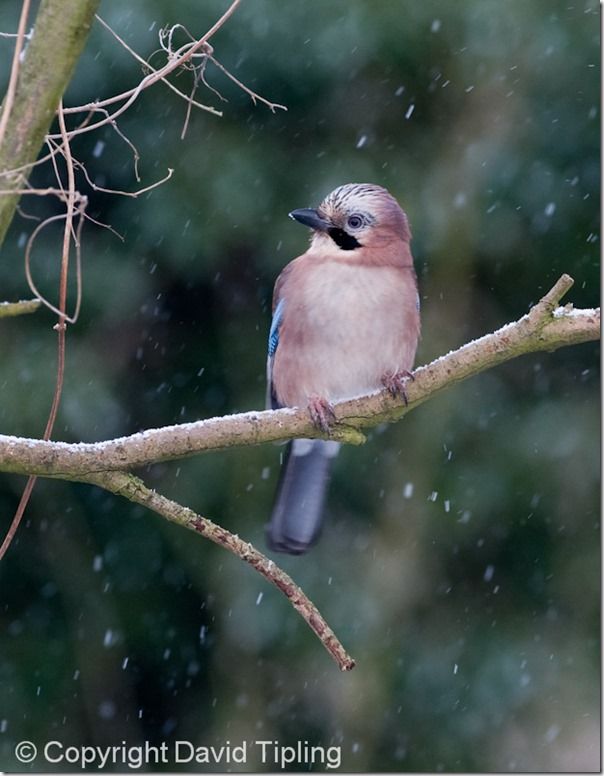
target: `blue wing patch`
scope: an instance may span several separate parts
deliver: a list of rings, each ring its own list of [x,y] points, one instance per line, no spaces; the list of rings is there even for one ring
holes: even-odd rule
[[[284,301],[282,298],[279,302],[275,310],[271,324],[268,343],[268,352],[269,358],[273,357],[277,348],[279,340],[279,331],[283,317],[284,305]]]
[[[285,302],[282,298],[277,305],[274,312],[271,324],[268,341],[267,378],[267,397],[266,404],[267,408],[275,409],[280,407],[274,392],[272,382],[272,369],[274,358],[279,342],[279,335],[280,327],[282,322]]]

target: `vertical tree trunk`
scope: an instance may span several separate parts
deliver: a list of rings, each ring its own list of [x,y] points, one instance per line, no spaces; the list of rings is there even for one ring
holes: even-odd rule
[[[61,98],[69,82],[78,59],[85,44],[99,0],[42,0],[36,19],[33,35],[26,47],[20,69],[14,101],[0,151],[0,172],[33,163],[38,155],[46,134],[49,130]],[[15,211],[19,195],[0,196],[0,246],[3,241]],[[0,188],[19,190],[28,176],[27,169],[22,175],[0,178]]]

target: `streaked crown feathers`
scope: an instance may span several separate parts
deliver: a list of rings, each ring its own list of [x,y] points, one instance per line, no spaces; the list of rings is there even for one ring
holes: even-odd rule
[[[388,227],[395,230],[399,236],[408,241],[411,237],[407,216],[397,201],[385,188],[374,184],[362,183],[349,183],[339,186],[327,195],[318,208],[318,212],[335,223],[344,222],[355,212],[365,216],[368,225]]]

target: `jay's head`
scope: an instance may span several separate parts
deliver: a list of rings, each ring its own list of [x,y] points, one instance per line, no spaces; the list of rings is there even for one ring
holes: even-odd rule
[[[311,208],[295,210],[288,214],[291,218],[313,229],[312,244],[326,248],[330,247],[337,250],[352,251],[360,248],[378,246],[386,242],[401,240],[408,243],[412,239],[406,215],[392,195],[385,189],[377,185],[351,183],[340,186],[330,193],[316,209]]]

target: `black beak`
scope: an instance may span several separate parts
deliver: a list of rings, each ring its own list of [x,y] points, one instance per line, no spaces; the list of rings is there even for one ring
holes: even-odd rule
[[[317,210],[308,208],[310,209],[298,209],[289,213],[289,217],[314,230],[325,232],[333,226],[330,223],[320,216]]]

